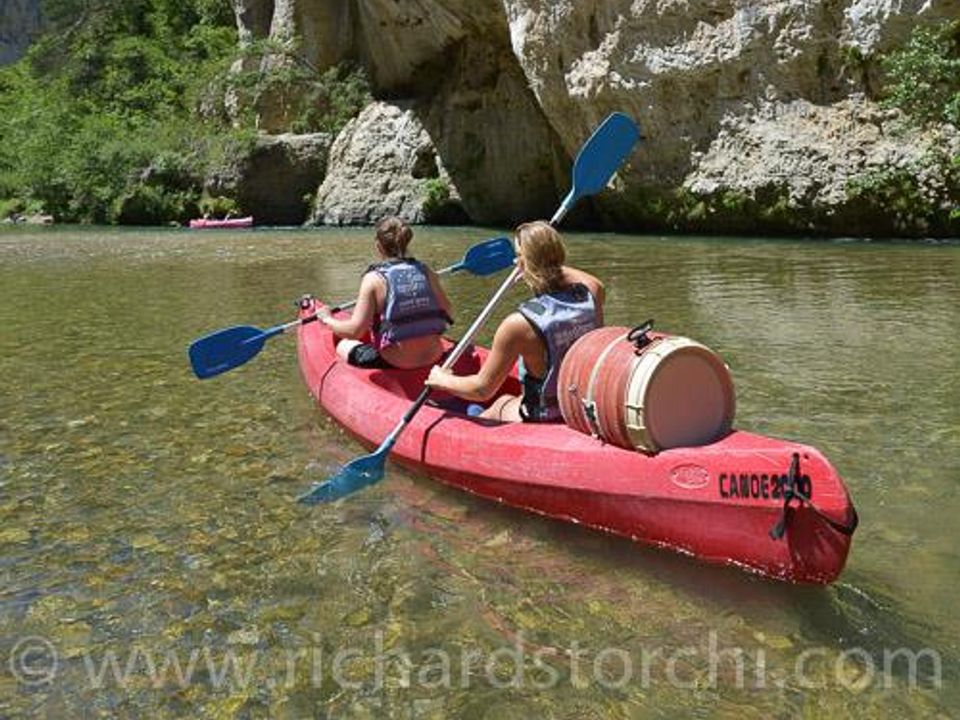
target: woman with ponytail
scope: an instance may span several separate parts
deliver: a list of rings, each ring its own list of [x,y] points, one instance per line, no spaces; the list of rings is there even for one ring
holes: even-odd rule
[[[602,324],[603,286],[597,278],[585,272],[565,265],[566,251],[561,237],[548,222],[539,221],[520,225],[516,230],[515,239],[522,277],[535,296],[524,303],[501,323],[495,334],[491,351],[480,371],[476,375],[458,376],[438,366],[433,367],[426,385],[477,403],[485,403],[497,394],[515,364],[519,359],[523,396],[503,395],[475,414],[504,421],[551,422],[561,420],[557,395],[557,378],[564,355],[579,337]]]
[[[396,217],[387,217],[376,226],[376,246],[380,261],[368,267],[362,278],[355,309],[348,319],[333,319],[325,309],[319,312],[320,319],[341,339],[337,347],[338,355],[352,365],[365,368],[409,368],[426,367],[438,361],[443,353],[441,335],[452,321],[450,303],[435,272],[407,254],[414,233],[408,225]],[[372,342],[360,342],[368,332]]]

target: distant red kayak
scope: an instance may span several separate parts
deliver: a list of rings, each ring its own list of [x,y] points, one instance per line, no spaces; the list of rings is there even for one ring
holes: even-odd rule
[[[253,226],[253,216],[246,216],[237,218],[221,219],[198,218],[189,220],[189,227],[193,229],[237,228],[245,228]]]
[[[826,584],[836,579],[844,568],[857,515],[843,482],[826,458],[811,446],[735,430],[708,446],[664,450],[654,455],[617,448],[561,424],[515,424],[476,419],[456,411],[457,403],[447,396],[439,396],[439,406],[425,406],[398,440],[391,456],[399,464],[444,483],[508,505],[682,552],[711,562],[736,565],[772,577],[797,582]],[[362,370],[348,365],[337,358],[333,334],[320,322],[300,326],[298,338],[300,368],[309,390],[322,408],[369,449],[378,446],[422,389],[426,370]],[[487,351],[481,348],[458,363],[458,373],[476,371]],[[504,392],[519,393],[516,376],[508,379]],[[303,309],[303,316],[313,313],[313,306]]]

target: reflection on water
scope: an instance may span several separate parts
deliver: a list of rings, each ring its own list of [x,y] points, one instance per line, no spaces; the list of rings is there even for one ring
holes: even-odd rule
[[[608,323],[634,324],[653,316],[658,328],[695,337],[727,358],[738,386],[738,426],[803,440],[821,448],[844,475],[863,517],[845,574],[832,588],[793,587],[508,510],[390,467],[387,480],[341,503],[305,509],[292,498],[364,451],[312,406],[298,375],[292,338],[275,338],[250,364],[203,384],[191,377],[185,353],[188,341],[214,328],[246,323],[267,327],[293,316],[292,299],[307,291],[329,300],[348,299],[369,259],[369,231],[193,233],[54,230],[0,233],[0,379],[0,660],[0,716],[59,717],[641,717],[948,716],[956,710],[960,627],[953,611],[960,567],[954,533],[960,463],[960,245],[920,246],[573,235],[571,259],[601,276],[609,290]],[[494,232],[423,229],[415,241],[416,254],[440,267],[454,261],[469,244]],[[497,282],[461,276],[447,282],[463,327]],[[937,689],[929,655],[920,658],[914,690],[906,663],[894,665],[885,687],[882,654],[902,648],[935,651],[942,662],[942,687]],[[26,636],[49,639],[59,658],[55,675],[45,682],[40,652],[11,665]]]

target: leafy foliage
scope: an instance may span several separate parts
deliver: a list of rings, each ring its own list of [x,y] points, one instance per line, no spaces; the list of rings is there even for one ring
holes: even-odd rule
[[[904,46],[882,59],[881,65],[885,73],[885,106],[899,108],[910,124],[947,123],[960,126],[960,20],[933,26],[919,26],[914,29]],[[851,181],[847,189],[848,197],[871,212],[888,216],[899,229],[924,228],[930,225],[946,228],[951,233],[960,232],[960,157],[949,158],[944,152],[930,151],[918,168],[884,168]]]
[[[229,76],[230,88],[246,99],[251,107],[262,107],[266,104],[276,107],[286,129],[297,133],[320,132],[336,133],[372,100],[370,84],[362,68],[346,62],[321,71],[306,60],[299,51],[299,43],[295,40],[280,42],[273,40],[262,40],[248,43],[243,50],[245,70]]]
[[[0,70],[0,133],[4,138],[0,152],[0,197],[38,205],[61,220],[95,222],[155,222],[183,217],[199,195],[199,182],[194,172],[171,183],[171,174],[157,173],[157,163],[204,169],[206,148],[225,131],[222,125],[196,121],[196,108],[210,79],[227,71],[236,41],[231,12],[221,13],[210,0],[46,0],[44,11],[53,26],[20,63]]]
[[[951,159],[943,152],[931,152],[921,159],[921,167],[912,168],[892,167],[880,169],[851,180],[847,187],[847,197],[854,203],[862,207],[865,214],[889,217],[893,225],[902,232],[924,232],[931,224],[949,229],[953,232],[960,232],[960,215],[957,211],[956,199],[960,197],[960,158]]]
[[[292,42],[278,54],[278,45],[266,43],[239,50],[232,6],[223,0],[44,0],[43,10],[50,27],[21,61],[0,71],[0,208],[34,208],[54,215],[58,221],[109,223],[154,223],[185,219],[199,210],[205,173],[253,147],[257,122],[252,112],[233,117],[224,98],[247,91],[269,103],[288,98],[296,107],[285,130],[335,132],[367,102],[370,90],[362,73],[346,65],[320,73],[300,59]],[[258,63],[267,70],[233,73],[230,69],[235,60],[252,55],[275,61]]]
[[[238,214],[239,208],[234,199],[222,196],[214,196],[204,195],[200,200],[199,206],[200,212],[211,217],[224,217],[229,214]]]
[[[904,47],[883,59],[882,66],[887,76],[886,105],[900,109],[909,117],[919,122],[944,121],[960,125],[960,20],[936,27],[922,26],[915,28]]]
[[[423,210],[425,215],[428,220],[439,214],[449,201],[451,196],[449,185],[440,177],[427,180],[424,188],[425,192],[425,196],[423,204]]]

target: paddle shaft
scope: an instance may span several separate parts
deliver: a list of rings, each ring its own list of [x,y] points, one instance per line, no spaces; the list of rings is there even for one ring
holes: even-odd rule
[[[447,370],[453,367],[469,346],[479,330],[489,318],[498,303],[520,276],[520,267],[515,267],[454,348],[448,355],[442,365],[443,369]],[[381,445],[379,452],[389,452],[401,433],[422,407],[431,394],[432,388],[424,387],[420,394],[404,415],[398,424]]]
[[[457,362],[471,343],[479,330],[489,318],[498,303],[518,279],[521,274],[520,267],[516,266],[471,325],[444,362],[441,368],[448,370]],[[402,432],[423,406],[433,389],[428,386],[422,390],[420,394],[391,433],[384,440],[377,452],[385,454],[389,452]],[[550,225],[556,225],[561,221],[578,197],[572,189],[550,221]]]
[[[294,327],[301,325],[305,325],[318,320],[319,314],[314,314],[307,317],[297,319],[281,325],[279,325],[264,333],[265,336],[272,336],[277,334],[281,334]],[[349,302],[337,305],[329,310],[333,313],[351,309],[356,306],[358,301],[354,300]],[[458,263],[437,271],[438,275],[448,274],[457,271],[463,267],[463,262]]]

